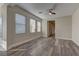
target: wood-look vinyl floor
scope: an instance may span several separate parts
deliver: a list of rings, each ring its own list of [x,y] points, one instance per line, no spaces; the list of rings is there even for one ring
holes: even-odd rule
[[[31,41],[21,45],[12,49],[7,52],[7,55],[10,56],[79,56],[79,48],[73,41],[69,40],[65,40],[59,39],[57,40],[52,37],[50,38],[42,38],[34,40]]]

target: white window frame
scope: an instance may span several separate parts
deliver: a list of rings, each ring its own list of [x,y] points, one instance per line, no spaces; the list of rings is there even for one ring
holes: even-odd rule
[[[15,16],[15,31],[16,35],[25,34],[26,32],[26,16],[22,15],[23,14],[16,13]],[[21,33],[17,33],[16,30],[16,23],[17,25],[16,20],[16,16],[17,14],[22,16],[25,17],[25,25],[24,23],[25,27],[24,25],[25,29],[25,32]]]
[[[35,33],[36,31],[36,20],[32,18],[30,18],[30,33]],[[35,22],[35,32],[32,32],[31,29],[31,20],[34,20]]]
[[[38,20],[36,24],[37,28],[36,26],[37,29],[36,30],[37,32],[41,32],[41,27],[42,29],[41,25],[42,26],[41,22],[39,21]],[[40,31],[38,31],[38,22],[40,23]]]

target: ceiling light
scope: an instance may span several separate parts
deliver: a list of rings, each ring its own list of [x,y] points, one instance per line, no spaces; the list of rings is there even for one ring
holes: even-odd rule
[[[49,15],[55,15],[56,13],[53,9],[49,9]]]
[[[50,12],[49,15],[52,15]]]
[[[40,14],[42,14],[41,10],[39,13]]]

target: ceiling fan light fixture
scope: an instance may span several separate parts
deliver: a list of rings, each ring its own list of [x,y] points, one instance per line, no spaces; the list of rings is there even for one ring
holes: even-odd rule
[[[50,13],[49,11],[49,15],[53,15]]]
[[[55,9],[49,9],[49,15],[55,15],[57,13],[53,10]]]

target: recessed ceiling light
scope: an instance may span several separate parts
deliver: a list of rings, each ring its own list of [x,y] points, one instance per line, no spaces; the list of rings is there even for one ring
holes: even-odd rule
[[[40,11],[39,14],[40,14],[44,13]]]

